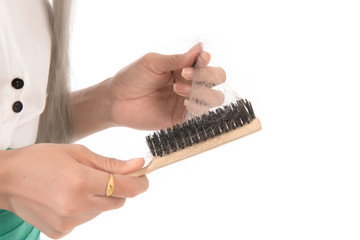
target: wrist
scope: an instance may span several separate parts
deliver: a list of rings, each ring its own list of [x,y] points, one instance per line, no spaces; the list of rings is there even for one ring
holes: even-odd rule
[[[126,89],[128,89],[125,78],[126,76],[122,70],[113,77],[106,80],[109,87],[108,95],[110,107],[109,108],[109,120],[114,126],[118,126],[129,127],[129,122],[136,120],[127,114],[129,109],[127,108],[132,108],[132,106],[128,104],[128,99],[124,98],[124,92],[129,93]]]
[[[73,128],[74,136],[74,140],[79,139],[91,134],[105,129],[114,126],[114,124],[111,120],[110,115],[111,101],[108,94],[110,86],[109,85],[108,79],[88,88],[76,91],[71,94],[71,119]]]
[[[9,169],[8,164],[7,164],[9,160],[9,151],[4,150],[0,150],[0,209],[9,210],[10,210],[10,205],[8,200],[9,198],[9,181],[10,183],[9,177],[9,173],[11,169]]]

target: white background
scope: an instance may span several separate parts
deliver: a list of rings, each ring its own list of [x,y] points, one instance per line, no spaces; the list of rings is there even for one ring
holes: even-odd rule
[[[190,0],[174,1],[164,0],[92,1],[77,1],[72,43],[72,69],[74,81],[73,89],[84,88],[110,77],[123,67],[149,51],[169,54],[184,52],[199,40],[204,42],[204,48],[212,54],[212,65],[222,66],[227,71],[227,87],[252,101],[255,111],[264,126],[262,131],[219,148],[160,170],[149,175],[150,187],[147,192],[133,199],[129,199],[122,209],[104,213],[95,219],[77,228],[63,239],[275,239],[360,239],[360,148],[359,144],[360,128],[359,97],[360,65],[360,5],[358,1],[307,0],[297,1],[280,0],[236,1],[224,0],[220,1]],[[144,137],[147,133],[124,128],[105,130],[79,142],[94,151],[106,156],[122,159],[147,155]]]

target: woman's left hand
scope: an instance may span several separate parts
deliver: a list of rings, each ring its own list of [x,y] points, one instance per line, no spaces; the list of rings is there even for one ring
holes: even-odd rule
[[[185,99],[189,99],[192,87],[192,81],[194,78],[194,66],[196,63],[196,80],[202,82],[206,82],[201,94],[204,96],[206,109],[223,104],[224,99],[224,95],[219,91],[210,88],[224,82],[226,78],[225,71],[219,67],[211,67],[207,66],[210,60],[210,54],[203,51],[201,42],[184,54],[172,55],[164,55],[153,53],[149,53],[126,67],[120,71],[113,77],[108,80],[109,91],[107,96],[110,102],[110,119],[116,126],[125,126],[138,129],[144,129],[149,130],[169,127],[184,120],[188,103]]]

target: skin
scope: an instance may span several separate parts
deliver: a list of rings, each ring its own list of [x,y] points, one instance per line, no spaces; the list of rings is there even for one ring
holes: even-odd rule
[[[126,161],[101,156],[80,145],[74,144],[38,144],[27,147],[0,152],[0,209],[5,209],[14,213],[40,230],[51,238],[60,238],[70,233],[73,228],[90,220],[105,211],[119,208],[124,205],[126,198],[132,198],[146,191],[149,185],[147,177],[130,177],[124,175],[137,170],[144,166],[144,158],[139,158]],[[155,53],[147,54],[118,72],[112,77],[94,86],[72,93],[71,100],[72,121],[74,129],[74,141],[106,128],[118,126],[124,126],[139,129],[156,129],[165,128],[183,120],[184,115],[189,104],[189,99],[195,72],[193,67],[196,63],[197,79],[202,82],[206,81],[205,87],[199,97],[205,104],[202,108],[206,111],[209,107],[222,104],[223,95],[210,87],[224,82],[226,77],[223,69],[218,67],[209,67],[210,54],[202,51],[202,44],[197,44],[186,53],[175,55],[163,55]],[[113,194],[109,197],[104,196],[110,173],[114,173],[115,181],[115,189]]]

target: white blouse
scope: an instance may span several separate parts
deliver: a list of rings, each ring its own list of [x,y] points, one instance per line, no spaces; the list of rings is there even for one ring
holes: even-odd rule
[[[11,148],[17,148],[33,144],[35,143],[39,120],[39,117],[45,107],[46,97],[46,91],[49,68],[51,48],[51,31],[49,9],[49,3],[45,0],[0,0],[0,150]]]

